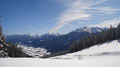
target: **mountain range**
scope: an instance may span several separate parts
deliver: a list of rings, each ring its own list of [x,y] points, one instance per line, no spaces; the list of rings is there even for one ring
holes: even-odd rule
[[[84,26],[85,27],[82,27],[73,31],[63,35],[64,34],[60,35],[62,34],[53,34],[47,33],[40,36],[38,35],[25,34],[23,35],[6,35],[7,42],[10,42],[22,45],[25,45],[34,47],[38,47],[45,48],[50,52],[56,52],[66,50],[69,48],[70,44],[74,43],[73,42],[78,40],[84,37],[86,37],[90,35],[91,34],[96,34],[104,30],[107,30],[107,28],[92,27],[88,27]]]

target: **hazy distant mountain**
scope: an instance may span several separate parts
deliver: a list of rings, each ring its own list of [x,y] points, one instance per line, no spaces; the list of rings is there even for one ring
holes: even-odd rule
[[[64,35],[56,34],[49,34],[49,33],[41,35],[42,36],[34,35],[27,34],[23,35],[9,35],[5,36],[7,37],[7,42],[10,42],[23,44],[28,46],[39,47],[43,47],[47,49],[48,49],[48,51],[54,52],[64,50],[66,50],[70,45],[71,44],[75,41],[79,40],[80,38],[89,36],[90,34],[95,33],[102,32],[100,31],[106,30],[106,28],[92,27],[88,27],[84,26],[86,27],[82,27],[73,31],[69,33]]]

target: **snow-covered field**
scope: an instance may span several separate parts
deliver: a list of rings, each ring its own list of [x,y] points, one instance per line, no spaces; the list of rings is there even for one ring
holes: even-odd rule
[[[94,46],[90,48],[80,51],[78,51],[78,52],[65,55],[54,57],[46,59],[34,58],[1,58],[0,61],[0,67],[120,67],[120,43],[116,40],[108,43],[105,43],[101,45],[97,46]]]

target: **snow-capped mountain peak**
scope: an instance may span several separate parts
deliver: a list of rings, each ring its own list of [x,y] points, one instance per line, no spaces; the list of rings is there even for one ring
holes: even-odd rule
[[[77,29],[73,32],[86,32],[93,33],[100,32],[107,29],[108,28],[104,28],[94,27],[89,27],[85,26],[83,27],[82,27],[78,29]]]

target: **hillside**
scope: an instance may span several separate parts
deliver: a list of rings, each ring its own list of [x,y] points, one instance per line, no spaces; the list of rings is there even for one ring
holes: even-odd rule
[[[85,59],[89,59],[104,58],[112,58],[110,57],[115,58],[115,57],[118,58],[116,57],[120,58],[120,40],[114,40],[114,41],[103,43],[105,44],[100,44],[93,46],[89,48],[84,49],[84,50],[73,53],[68,54],[60,56],[54,57],[51,58],[54,59],[71,59],[69,60],[74,59],[80,60]]]

